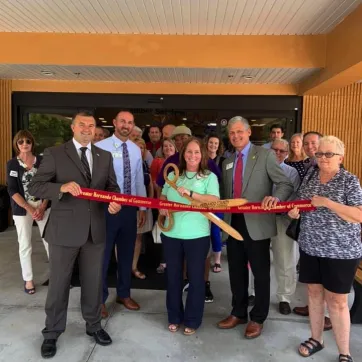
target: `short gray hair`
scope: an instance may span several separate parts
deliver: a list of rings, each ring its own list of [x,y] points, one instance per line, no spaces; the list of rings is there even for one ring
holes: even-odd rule
[[[137,126],[134,126],[134,129],[132,129],[138,132],[142,135],[143,132],[142,129]]]
[[[321,138],[320,137],[320,141],[319,146],[320,146],[323,144],[330,144],[335,146],[337,153],[338,153],[344,156],[345,152],[345,146],[343,142],[338,138],[337,137],[328,135]]]
[[[271,145],[272,147],[275,143],[279,143],[283,144],[284,147],[286,147],[286,151],[289,151],[289,144],[287,140],[283,139],[277,139],[273,140]]]
[[[228,123],[227,130],[229,132],[231,126],[239,122],[240,123],[244,125],[245,129],[245,130],[250,129],[250,125],[248,121],[248,120],[241,116],[235,116],[231,118]]]

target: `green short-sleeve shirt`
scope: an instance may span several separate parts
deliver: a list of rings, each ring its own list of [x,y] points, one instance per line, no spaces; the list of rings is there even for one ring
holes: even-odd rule
[[[173,214],[174,220],[174,226],[169,232],[163,232],[166,236],[181,239],[193,239],[208,236],[210,235],[210,223],[208,219],[199,212],[176,212]],[[205,176],[200,176],[193,172],[187,172],[185,176],[180,176],[176,184],[178,187],[182,186],[187,189],[202,195],[206,194],[220,197],[219,190],[219,184],[216,175],[211,172]],[[180,196],[180,194],[166,183],[165,184],[162,190],[162,195],[166,196],[168,201],[171,201],[190,205],[191,202]],[[169,179],[173,180],[175,176],[174,172],[169,174]],[[165,225],[167,227],[167,220]]]

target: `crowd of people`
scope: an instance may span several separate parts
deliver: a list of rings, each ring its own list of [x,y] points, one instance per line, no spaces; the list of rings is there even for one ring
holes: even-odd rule
[[[13,144],[16,155],[7,165],[7,180],[19,245],[19,254],[25,293],[36,293],[31,264],[31,236],[33,221],[38,224],[49,260],[49,288],[45,306],[46,316],[41,353],[44,358],[54,357],[58,338],[65,330],[70,284],[74,263],[78,257],[81,286],[81,306],[87,332],[99,345],[109,345],[113,341],[101,325],[101,319],[108,316],[106,305],[108,295],[107,276],[112,253],[117,253],[117,302],[132,310],[139,310],[140,306],[131,296],[131,277],[142,279],[147,277],[138,267],[143,235],[152,229],[159,214],[169,222],[171,215],[168,209],[155,210],[122,205],[112,202],[105,209],[103,203],[78,198],[82,187],[190,204],[192,200],[200,202],[212,202],[222,199],[244,198],[251,202],[259,202],[264,209],[271,209],[283,200],[310,200],[315,210],[301,213],[296,207],[287,213],[226,213],[217,215],[241,234],[243,242],[221,233],[220,228],[207,220],[201,213],[186,211],[172,213],[173,227],[161,234],[163,255],[157,271],[165,274],[167,279],[166,306],[168,314],[168,330],[175,334],[182,325],[185,336],[194,334],[202,323],[205,302],[214,301],[208,272],[222,273],[221,254],[223,239],[226,243],[232,301],[230,314],[218,323],[220,329],[230,329],[245,323],[245,338],[252,339],[261,335],[270,307],[270,249],[273,255],[280,314],[292,313],[290,304],[296,288],[299,250],[299,281],[307,285],[308,306],[294,308],[293,313],[310,317],[311,337],[300,345],[299,353],[306,358],[324,348],[323,331],[333,328],[341,362],[353,362],[349,348],[350,323],[347,299],[362,252],[361,235],[362,209],[362,190],[358,178],[343,167],[345,148],[342,141],[332,136],[324,136],[315,131],[294,134],[287,142],[281,124],[272,125],[270,132],[270,142],[261,147],[250,143],[251,127],[245,118],[238,116],[229,119],[227,133],[231,147],[224,153],[222,140],[212,133],[204,139],[193,137],[190,128],[184,125],[151,126],[148,133],[149,141],[143,139],[142,130],[136,126],[133,114],[122,110],[113,119],[114,135],[106,137],[91,113],[85,111],[76,113],[72,121],[73,139],[60,146],[46,149],[42,156],[34,154],[35,140],[28,130],[21,130],[14,137]],[[164,168],[171,163],[179,167],[179,178],[171,171],[167,178],[176,182],[176,190],[164,181]],[[299,220],[300,232],[296,241],[287,236],[286,231],[292,219]],[[185,306],[181,295],[187,290]]]

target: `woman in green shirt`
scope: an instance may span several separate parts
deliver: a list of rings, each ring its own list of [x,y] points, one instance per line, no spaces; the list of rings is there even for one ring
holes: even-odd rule
[[[171,230],[161,234],[167,268],[167,307],[170,332],[176,332],[179,328],[180,324],[185,323],[184,335],[191,335],[195,333],[197,328],[201,325],[204,307],[205,288],[204,273],[205,262],[210,246],[210,221],[199,212],[174,212],[174,225]],[[177,191],[165,183],[162,192],[161,199],[186,204],[191,202],[182,196],[187,195],[200,202],[213,202],[219,200],[219,185],[216,175],[207,169],[208,156],[206,149],[200,140],[191,137],[180,153],[180,163],[179,168],[180,176],[176,183]],[[183,267],[184,259],[186,260],[189,288],[185,308],[182,299],[183,275]],[[160,210],[160,214],[169,217],[168,210]],[[168,176],[171,181],[176,175],[172,172]]]

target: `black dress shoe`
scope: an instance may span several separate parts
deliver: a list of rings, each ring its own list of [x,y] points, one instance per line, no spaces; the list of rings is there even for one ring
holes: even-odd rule
[[[280,302],[279,305],[279,312],[284,315],[288,315],[291,314],[291,310],[290,305],[288,302]]]
[[[104,346],[110,345],[112,343],[112,339],[104,329],[101,329],[97,331],[92,333],[86,331],[87,335],[94,337],[95,340],[97,344]]]
[[[51,358],[55,356],[57,350],[56,345],[57,340],[55,339],[45,339],[42,344],[41,349],[41,356],[44,358]]]

